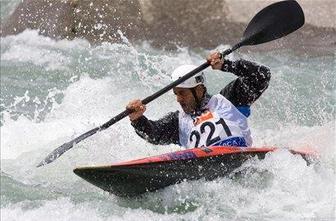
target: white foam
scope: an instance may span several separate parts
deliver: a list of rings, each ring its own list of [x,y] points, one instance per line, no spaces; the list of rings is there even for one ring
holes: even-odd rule
[[[1,60],[6,61],[22,63],[31,63],[37,66],[43,66],[47,71],[58,70],[63,71],[68,70],[68,66],[72,63],[71,62],[72,57],[66,55],[65,51],[78,50],[82,50],[89,47],[89,43],[86,41],[77,39],[73,41],[65,40],[59,40],[57,41],[53,39],[39,35],[37,30],[30,30],[28,29],[17,35],[1,38],[2,49]]]
[[[250,120],[255,146],[309,147],[317,149],[322,155],[320,166],[307,167],[304,160],[285,151],[279,151],[268,155],[264,161],[251,160],[241,169],[248,170],[243,180],[224,178],[209,182],[202,180],[174,185],[156,193],[149,193],[141,200],[123,200],[113,196],[100,199],[101,191],[74,175],[71,170],[79,165],[105,164],[159,154],[180,149],[176,146],[156,146],[149,144],[137,136],[127,119],[121,121],[107,129],[88,138],[67,152],[53,163],[36,170],[35,165],[58,146],[105,122],[123,110],[129,100],[136,98],[144,98],[159,89],[170,81],[169,74],[177,65],[185,63],[202,64],[204,55],[195,54],[184,47],[174,54],[156,50],[147,47],[106,43],[96,47],[91,47],[84,41],[56,41],[37,35],[35,31],[27,31],[19,35],[6,37],[3,50],[4,61],[21,65],[28,61],[37,67],[41,65],[48,70],[60,70],[75,71],[79,76],[69,76],[68,83],[64,89],[56,89],[50,92],[45,99],[50,99],[52,108],[41,121],[21,115],[16,119],[10,113],[11,108],[34,100],[29,90],[13,100],[12,106],[5,107],[3,125],[1,129],[1,148],[2,170],[21,182],[31,185],[42,185],[50,191],[60,192],[65,198],[25,201],[2,207],[0,216],[4,220],[44,220],[213,220],[242,220],[250,218],[276,220],[320,219],[333,217],[334,201],[333,195],[335,184],[335,123],[326,121],[332,116],[318,111],[324,107],[312,107],[321,120],[314,126],[302,125],[296,122],[291,124],[280,120],[283,109],[278,106],[291,101],[290,92],[280,90],[282,86],[289,90],[293,86],[289,81],[270,90],[264,95],[272,100],[277,93],[284,97],[281,102],[269,104],[267,99],[261,100],[254,107]],[[179,108],[172,93],[168,93],[147,106],[146,115],[155,120],[168,112]],[[226,73],[212,72],[209,75],[210,92],[217,93],[233,76]],[[290,67],[279,67],[283,71],[275,74],[273,81],[281,83]],[[289,106],[284,109],[287,119],[301,118]],[[264,108],[269,108],[276,112],[264,117]],[[65,96],[57,103],[53,98],[57,95]],[[77,61],[77,53],[84,53],[81,62]],[[43,102],[43,97],[34,102]],[[19,54],[25,52],[21,59]],[[97,73],[86,73],[92,70]],[[77,68],[78,63],[83,69]],[[279,58],[279,63],[285,62]]]

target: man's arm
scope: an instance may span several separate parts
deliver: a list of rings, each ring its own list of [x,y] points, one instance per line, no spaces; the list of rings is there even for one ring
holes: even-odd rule
[[[178,116],[179,112],[177,110],[176,112],[172,112],[168,114],[163,118],[156,121],[149,120],[144,116],[142,116],[133,121],[132,121],[131,125],[135,128],[136,133],[141,137],[147,141],[153,144],[167,145],[168,144],[179,144],[179,137],[178,120]]]
[[[226,60],[222,66],[221,70],[226,72],[230,72],[239,77],[230,83],[225,88],[221,90],[220,94],[221,94],[229,100],[236,106],[249,106],[257,100],[260,96],[268,87],[271,76],[270,70],[267,67],[259,65],[255,63],[241,59],[242,60],[232,61]]]

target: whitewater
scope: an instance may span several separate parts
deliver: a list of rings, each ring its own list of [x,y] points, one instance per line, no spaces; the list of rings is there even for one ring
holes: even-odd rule
[[[84,40],[55,40],[41,36],[34,30],[27,30],[20,34],[1,38],[1,220],[335,220],[336,183],[335,178],[336,165],[335,160],[336,147],[335,142],[335,55],[314,55],[302,54],[290,49],[265,52],[254,52],[252,46],[247,53],[235,53],[227,57],[233,60],[242,58],[266,65],[271,69],[272,77],[269,88],[253,106],[249,122],[256,147],[271,146],[290,148],[314,148],[319,154],[319,160],[308,166],[300,156],[293,155],[284,149],[266,155],[265,160],[251,159],[237,170],[243,172],[241,177],[232,176],[211,181],[202,180],[183,182],[153,193],[148,193],[139,198],[124,199],[104,192],[74,175],[72,171],[77,166],[107,164],[179,150],[178,146],[153,146],[136,135],[127,118],[107,129],[98,133],[80,143],[51,164],[40,168],[35,167],[47,154],[62,144],[104,123],[123,110],[129,101],[136,98],[143,98],[159,90],[170,82],[170,74],[175,67],[184,63],[202,64],[209,50],[188,48],[180,48],[174,52],[153,48],[145,42],[139,45],[131,45],[126,38],[122,44],[104,43],[94,47]],[[147,105],[146,115],[153,120],[179,108],[171,91]],[[208,69],[206,71],[209,93],[216,94],[234,78],[233,74]],[[227,49],[228,45],[218,45],[218,50]]]

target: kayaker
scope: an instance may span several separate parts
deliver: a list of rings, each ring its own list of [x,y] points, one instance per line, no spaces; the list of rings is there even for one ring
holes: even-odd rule
[[[215,95],[208,94],[206,86],[205,76],[203,72],[199,73],[175,87],[173,90],[178,103],[181,105],[182,111],[171,112],[162,118],[156,121],[150,120],[143,115],[147,107],[141,103],[141,100],[134,100],[129,103],[126,108],[134,111],[129,116],[132,125],[139,136],[151,143],[160,145],[175,144],[188,148],[216,146],[238,146],[242,147],[251,146],[252,142],[251,132],[248,126],[247,119],[250,114],[250,107],[268,87],[271,75],[270,71],[267,67],[242,59],[236,61],[232,61],[225,59],[221,59],[219,52],[214,52],[209,55],[207,59],[210,63],[213,69],[235,74],[238,78],[234,80],[221,90],[219,94]],[[198,66],[192,65],[182,65],[174,70],[172,74],[173,82]]]

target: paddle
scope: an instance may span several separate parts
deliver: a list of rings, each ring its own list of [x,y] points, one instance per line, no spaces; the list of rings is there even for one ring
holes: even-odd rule
[[[231,48],[221,53],[223,57],[231,53],[242,46],[251,45],[255,45],[271,41],[285,36],[301,27],[304,23],[304,15],[302,9],[296,1],[288,0],[273,4],[263,9],[256,15],[254,17],[248,25],[243,35],[242,40]],[[62,145],[49,154],[44,160],[36,166],[39,167],[51,163],[76,144],[99,131],[106,129],[117,122],[129,115],[132,112],[129,110],[125,110],[102,125],[93,129]],[[142,100],[142,104],[147,104],[154,100],[174,87],[211,65],[206,61],[197,68],[175,81],[153,94]]]

